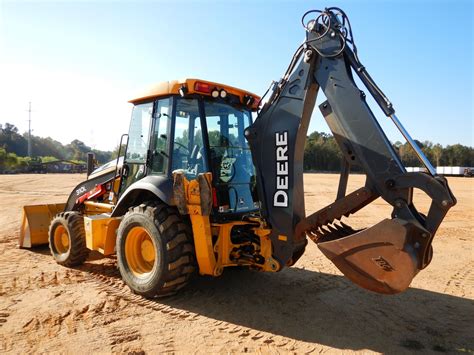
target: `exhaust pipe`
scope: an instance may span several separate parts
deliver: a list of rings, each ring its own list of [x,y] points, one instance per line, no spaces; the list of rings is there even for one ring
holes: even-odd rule
[[[89,152],[88,154],[87,152],[87,177],[89,177],[93,171],[94,169],[94,164],[95,156],[93,152]]]

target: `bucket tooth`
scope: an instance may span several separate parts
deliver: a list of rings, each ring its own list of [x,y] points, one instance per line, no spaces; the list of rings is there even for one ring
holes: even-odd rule
[[[348,231],[342,226],[338,224],[334,224],[334,226],[338,233],[340,237],[344,237],[348,235]]]
[[[355,230],[352,227],[348,225],[341,221],[340,220],[340,225],[345,229],[348,231],[352,231],[354,234]]]
[[[339,229],[337,227],[330,225],[325,226],[328,228],[331,233],[336,233],[336,235],[339,231]]]
[[[319,227],[318,228],[316,231],[317,234],[319,238],[324,238],[326,234],[323,228]]]

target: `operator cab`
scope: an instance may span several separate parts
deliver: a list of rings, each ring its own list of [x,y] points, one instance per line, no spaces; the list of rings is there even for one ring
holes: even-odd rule
[[[251,93],[221,84],[192,79],[161,83],[144,95],[129,102],[134,103],[128,138],[120,193],[124,193],[130,185],[146,176],[161,176],[172,181],[173,172],[182,171],[188,180],[196,179],[199,173],[211,172],[213,189],[213,215],[222,217],[251,212],[258,209],[255,174],[250,149],[244,135],[244,131],[252,122],[252,112],[256,110],[260,98]]]

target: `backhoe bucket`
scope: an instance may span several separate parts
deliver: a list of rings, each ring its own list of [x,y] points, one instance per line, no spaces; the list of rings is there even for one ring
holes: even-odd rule
[[[60,204],[35,205],[23,206],[23,212],[22,223],[21,227],[19,245],[20,248],[29,248],[44,244],[48,244],[48,233],[50,222],[54,217],[57,214],[65,210],[65,202]]]
[[[418,262],[414,248],[409,242],[410,234],[414,230],[411,225],[399,219],[386,219],[367,229],[339,239],[318,243],[320,249],[335,265],[344,275],[359,286],[372,291],[385,294],[395,294],[403,291],[408,288],[412,280],[418,272]]]

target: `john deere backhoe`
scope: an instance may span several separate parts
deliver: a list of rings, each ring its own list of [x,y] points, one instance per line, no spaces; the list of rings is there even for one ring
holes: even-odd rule
[[[125,148],[119,159],[88,173],[88,178],[74,189],[65,204],[25,206],[20,245],[27,248],[48,242],[55,261],[64,266],[75,266],[84,262],[90,250],[97,250],[105,255],[116,253],[120,272],[124,281],[133,291],[146,297],[162,296],[174,293],[183,287],[196,270],[202,275],[219,276],[225,267],[243,266],[262,271],[276,272],[296,263],[305,251],[308,236],[320,249],[348,278],[361,287],[380,293],[391,294],[405,290],[417,273],[428,265],[432,258],[432,240],[443,218],[456,201],[445,179],[440,177],[396,117],[392,104],[374,82],[360,61],[348,18],[340,8],[308,11],[302,19],[307,39],[297,50],[283,78],[271,86],[264,100],[252,93],[222,84],[195,79],[164,82],[131,101],[134,105],[129,132],[122,137]],[[320,89],[327,99],[319,107],[344,156],[336,201],[309,216],[305,215],[303,183],[303,155],[308,125]],[[408,173],[366,102],[366,93],[355,86],[355,73],[383,111],[398,127],[427,169],[427,173]],[[393,207],[392,214],[377,224],[362,230],[355,230],[341,221],[380,197]],[[355,191],[345,194],[349,171],[356,166],[366,174],[366,184]],[[424,191],[432,201],[427,216],[418,212],[412,198],[414,188]]]

